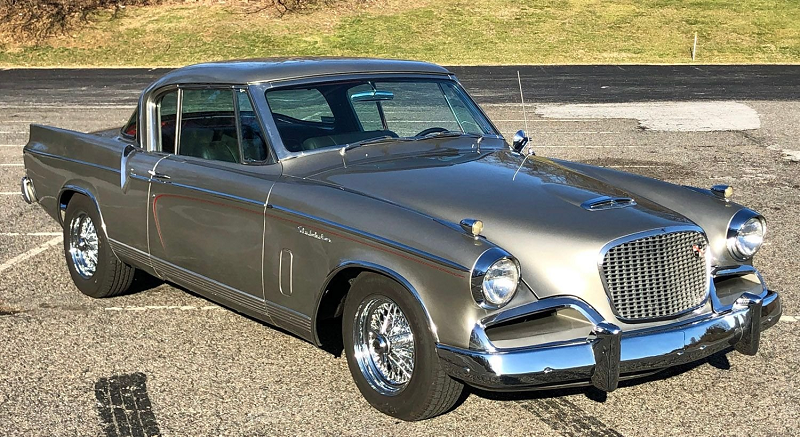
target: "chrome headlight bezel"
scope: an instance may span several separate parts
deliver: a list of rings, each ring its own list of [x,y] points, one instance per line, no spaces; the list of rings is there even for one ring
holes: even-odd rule
[[[732,258],[738,261],[743,262],[750,260],[759,251],[763,244],[767,229],[767,223],[763,216],[752,210],[744,208],[736,213],[731,219],[728,227],[727,236],[727,249]],[[761,241],[754,250],[749,252],[743,248],[742,238],[741,232],[745,226],[755,221],[760,224],[761,232]]]
[[[519,263],[513,256],[506,251],[496,246],[485,251],[476,261],[471,273],[471,289],[473,298],[478,305],[485,309],[498,309],[503,307],[509,303],[513,299],[516,294],[521,277]],[[513,290],[507,293],[506,298],[498,300],[493,298],[485,293],[484,288],[488,273],[499,263],[506,263],[510,261],[513,263],[515,276],[513,280]]]

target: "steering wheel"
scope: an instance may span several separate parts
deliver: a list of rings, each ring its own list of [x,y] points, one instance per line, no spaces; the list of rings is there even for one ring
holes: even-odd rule
[[[424,130],[416,134],[415,137],[420,137],[439,132],[446,132],[450,130],[445,128],[439,127],[432,127]]]

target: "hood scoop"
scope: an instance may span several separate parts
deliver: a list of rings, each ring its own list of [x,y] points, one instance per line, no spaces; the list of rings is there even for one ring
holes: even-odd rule
[[[622,208],[628,207],[637,205],[634,199],[627,197],[620,197],[602,196],[582,202],[581,207],[589,211],[597,211]]]

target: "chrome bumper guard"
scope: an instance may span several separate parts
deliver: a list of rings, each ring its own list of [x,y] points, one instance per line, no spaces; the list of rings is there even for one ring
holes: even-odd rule
[[[607,392],[615,390],[619,380],[698,360],[731,347],[746,355],[756,355],[759,345],[761,332],[777,323],[782,311],[779,296],[774,292],[765,290],[759,295],[745,292],[729,310],[723,313],[712,313],[703,318],[677,324],[626,332],[610,322],[598,322],[589,336],[585,339],[539,346],[494,351],[490,352],[456,348],[438,345],[439,360],[450,375],[471,385],[488,390],[521,390],[547,386],[590,385]]]

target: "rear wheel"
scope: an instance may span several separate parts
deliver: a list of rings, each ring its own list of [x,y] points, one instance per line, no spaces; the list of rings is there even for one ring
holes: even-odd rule
[[[94,204],[89,198],[81,195],[75,195],[68,204],[65,215],[63,232],[65,257],[72,279],[79,290],[86,295],[97,298],[110,297],[124,293],[130,286],[133,280],[135,269],[119,260],[112,252],[104,235],[98,228],[101,222]]]
[[[440,367],[435,345],[425,315],[416,299],[400,284],[384,276],[373,273],[363,273],[354,280],[345,302],[342,327],[348,365],[355,382],[364,397],[373,407],[386,414],[408,421],[422,420],[444,413],[454,406],[463,392],[463,385],[449,377]]]

